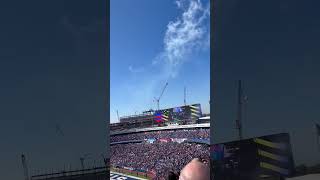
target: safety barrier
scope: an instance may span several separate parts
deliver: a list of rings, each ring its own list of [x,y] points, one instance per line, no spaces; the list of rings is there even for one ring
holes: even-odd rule
[[[155,174],[151,172],[143,172],[135,170],[131,170],[117,167],[118,168],[112,167],[111,170],[117,172],[121,173],[135,176],[148,179],[152,179],[155,178]]]

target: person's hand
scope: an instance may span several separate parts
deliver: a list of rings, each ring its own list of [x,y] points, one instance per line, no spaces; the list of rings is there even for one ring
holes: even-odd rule
[[[208,166],[203,163],[197,158],[195,158],[190,162],[182,169],[180,173],[179,180],[210,180],[210,171]]]

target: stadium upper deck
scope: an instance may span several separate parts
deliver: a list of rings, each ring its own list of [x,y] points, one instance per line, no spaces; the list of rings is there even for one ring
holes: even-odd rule
[[[157,131],[166,130],[179,129],[183,129],[200,128],[210,128],[210,123],[204,123],[202,124],[198,124],[180,125],[171,125],[162,127],[158,127],[140,128],[127,129],[115,131],[110,130],[110,136],[122,134],[134,133],[150,131]]]

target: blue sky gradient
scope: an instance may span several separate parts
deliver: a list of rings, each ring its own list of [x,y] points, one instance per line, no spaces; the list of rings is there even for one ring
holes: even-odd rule
[[[110,123],[117,122],[116,110],[118,110],[120,116],[131,115],[140,113],[151,108],[156,110],[156,103],[153,98],[159,96],[164,85],[167,81],[169,84],[160,102],[160,108],[165,108],[183,105],[183,90],[185,85],[187,89],[187,104],[197,103],[201,103],[203,112],[209,113],[210,83],[210,54],[209,50],[210,46],[209,39],[210,32],[209,25],[210,18],[209,5],[209,0],[182,0],[178,1],[168,0],[139,0],[135,1],[127,0],[112,0],[111,3],[110,52],[111,70],[111,93],[110,112],[111,116]]]

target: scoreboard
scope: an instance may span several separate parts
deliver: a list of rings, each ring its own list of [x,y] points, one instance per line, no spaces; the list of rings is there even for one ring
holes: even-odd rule
[[[189,121],[196,120],[203,115],[202,114],[202,113],[200,104],[192,104],[194,105],[190,105],[177,107],[161,110],[156,111],[154,114],[154,119],[156,123],[169,122],[176,123],[184,121]]]

